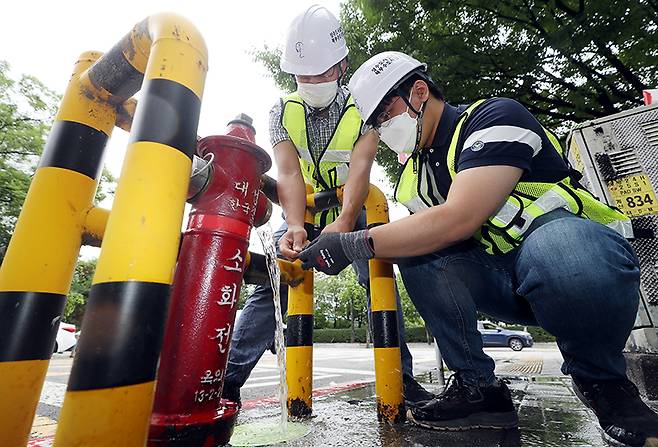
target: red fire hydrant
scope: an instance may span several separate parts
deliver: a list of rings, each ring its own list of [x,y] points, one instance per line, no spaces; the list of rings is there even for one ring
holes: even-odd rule
[[[210,178],[204,189],[194,197],[187,230],[184,234],[172,288],[171,304],[158,371],[156,392],[149,437],[149,446],[192,446],[207,447],[227,444],[230,438],[238,411],[234,404],[221,399],[223,381],[249,242],[249,235],[256,219],[264,213],[265,200],[259,198],[260,176],[272,167],[268,154],[255,144],[255,132],[248,118],[243,115],[229,124],[227,135],[206,137],[199,141],[197,147],[198,155],[207,159],[213,157]]]

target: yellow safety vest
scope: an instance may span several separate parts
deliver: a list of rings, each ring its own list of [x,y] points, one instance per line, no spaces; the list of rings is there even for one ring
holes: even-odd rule
[[[474,236],[485,248],[488,254],[505,254],[521,244],[524,235],[536,218],[556,209],[562,208],[574,214],[607,225],[629,239],[633,234],[630,219],[622,212],[601,202],[569,176],[557,182],[519,182],[501,208],[487,220]],[[428,163],[424,162],[425,158],[418,149],[406,163],[395,190],[395,198],[413,213],[443,203],[444,199],[438,191],[433,171]],[[456,175],[455,162],[457,154],[461,152],[460,135],[463,125],[476,108],[485,101],[479,100],[468,107],[459,118],[448,149],[447,164],[450,176],[453,181]],[[544,128],[554,149],[564,158],[564,152],[556,137]]]
[[[346,183],[350,158],[355,142],[359,138],[361,129],[361,118],[350,94],[341,113],[341,117],[328,144],[323,150],[319,159],[315,160],[309,149],[306,115],[302,98],[295,92],[283,98],[282,123],[297,150],[302,174],[306,183],[313,187],[314,192],[330,190]],[[334,221],[341,211],[339,207],[316,214],[315,225],[324,226]]]

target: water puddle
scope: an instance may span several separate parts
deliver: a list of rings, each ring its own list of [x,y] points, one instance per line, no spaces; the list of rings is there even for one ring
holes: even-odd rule
[[[264,446],[289,442],[305,436],[311,431],[306,424],[295,422],[288,422],[287,427],[285,432],[280,430],[281,426],[278,421],[258,421],[242,425],[236,427],[230,441],[231,445],[236,447],[251,446]]]

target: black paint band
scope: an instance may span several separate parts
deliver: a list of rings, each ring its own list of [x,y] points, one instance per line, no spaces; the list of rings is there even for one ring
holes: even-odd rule
[[[243,277],[244,284],[253,284],[267,286],[270,284],[267,261],[265,255],[250,252],[249,264],[245,269]]]
[[[167,79],[152,79],[145,82],[143,90],[143,97],[140,101],[132,127],[130,142],[150,141],[167,145],[182,152],[191,159],[196,150],[197,134],[201,102],[194,92],[181,84]]]
[[[53,125],[41,158],[39,167],[55,167],[68,169],[82,174],[94,179],[99,177],[102,167],[102,159],[108,137],[105,133],[84,124],[71,121],[56,121]]]
[[[314,210],[316,213],[338,207],[341,205],[340,201],[338,200],[337,191],[336,189],[329,189],[331,190],[321,191],[314,194]]]
[[[122,49],[131,44],[129,33],[110,50],[101,57],[89,70],[89,77],[94,86],[104,89],[112,95],[112,102],[121,103],[135,94],[141,87],[144,75],[128,62]]]
[[[400,343],[398,334],[397,311],[372,311],[371,319],[372,323],[372,328],[373,346],[376,348],[382,348],[399,347]]]
[[[66,295],[40,292],[0,292],[0,351],[0,361],[39,360],[47,360],[51,358],[61,316],[65,303]]]
[[[286,331],[286,347],[309,346],[313,346],[313,315],[288,315]]]
[[[92,286],[77,349],[76,358],[69,380],[69,391],[107,388],[137,384],[154,380],[166,321],[170,288],[168,284],[130,281],[126,282],[100,283]]]

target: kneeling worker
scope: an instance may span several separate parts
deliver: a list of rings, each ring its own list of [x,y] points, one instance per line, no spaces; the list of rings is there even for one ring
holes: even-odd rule
[[[658,446],[658,416],[641,400],[636,386],[627,379],[622,349],[633,327],[638,307],[640,274],[638,258],[625,238],[633,235],[628,217],[599,201],[579,184],[580,174],[569,166],[558,141],[519,102],[503,98],[493,98],[458,107],[448,104],[419,61],[399,52],[384,52],[369,59],[355,73],[348,84],[363,119],[389,148],[408,157],[395,190],[396,199],[412,211],[412,216],[368,230],[320,236],[299,255],[305,265],[334,275],[355,260],[375,257],[396,259],[411,299],[437,339],[447,365],[455,373],[445,391],[435,399],[408,411],[409,420],[421,426],[439,430],[461,430],[482,427],[516,427],[519,421],[507,386],[494,375],[494,361],[483,352],[481,336],[477,330],[477,310],[508,322],[540,326],[555,336],[564,359],[562,372],[571,376],[577,396],[595,413],[607,439],[631,446]],[[349,177],[346,193],[354,188],[349,182],[361,180]]]

